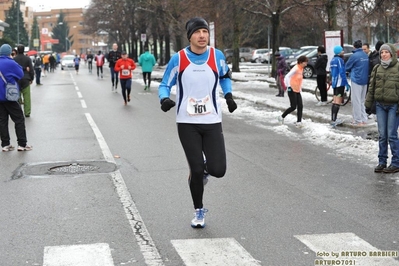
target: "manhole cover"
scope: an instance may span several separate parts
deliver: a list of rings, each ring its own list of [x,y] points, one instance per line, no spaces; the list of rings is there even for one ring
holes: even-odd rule
[[[105,173],[109,173],[113,172],[117,170],[117,166],[113,163],[105,161],[74,161],[72,162],[49,162],[43,163],[23,164],[17,168],[13,175],[12,179],[16,179],[21,178],[27,176],[37,176],[60,175],[77,175],[88,174]]]
[[[80,174],[92,171],[95,171],[101,167],[87,164],[71,163],[73,164],[58,166],[56,166],[49,169],[50,172],[58,173],[63,174],[63,173]]]

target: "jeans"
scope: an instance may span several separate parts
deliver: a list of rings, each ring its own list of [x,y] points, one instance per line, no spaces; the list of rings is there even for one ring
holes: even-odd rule
[[[388,142],[391,149],[392,157],[391,164],[394,166],[399,167],[399,142],[398,135],[399,117],[396,113],[398,108],[398,104],[384,105],[378,102],[376,104],[376,109],[377,121],[379,136],[379,151],[378,156],[379,160],[379,164],[387,164],[388,152]]]
[[[110,67],[110,71],[111,75],[112,86],[116,85],[115,86],[115,88],[117,87],[118,83],[118,73],[120,72],[116,72],[114,69],[114,67]]]
[[[41,72],[42,72],[41,68],[35,68],[36,80],[36,84],[40,84]]]

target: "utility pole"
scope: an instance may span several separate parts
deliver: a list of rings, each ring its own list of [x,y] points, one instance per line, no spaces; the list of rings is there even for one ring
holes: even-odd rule
[[[20,32],[19,23],[19,18],[20,4],[19,0],[15,0],[17,1],[17,5],[16,12],[15,11],[17,18],[17,44],[20,44],[20,35],[19,30]]]

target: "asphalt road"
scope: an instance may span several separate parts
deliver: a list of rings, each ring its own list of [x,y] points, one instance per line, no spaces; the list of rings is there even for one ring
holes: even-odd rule
[[[79,247],[101,243],[102,249],[96,249],[97,257],[112,257],[99,265],[233,265],[226,261],[238,253],[227,249],[227,245],[240,248],[241,260],[234,265],[315,265],[318,258],[331,259],[331,252],[352,251],[367,252],[367,256],[345,258],[355,263],[346,265],[399,265],[397,254],[376,261],[368,254],[372,249],[399,251],[399,187],[393,175],[375,175],[370,168],[357,161],[355,156],[339,157],[311,143],[304,142],[295,136],[288,138],[225,113],[223,125],[228,159],[227,175],[221,179],[211,178],[205,190],[204,205],[208,210],[206,228],[198,230],[190,227],[193,210],[187,183],[188,171],[184,155],[178,139],[174,112],[161,112],[156,89],[144,92],[139,72],[135,73],[131,102],[124,107],[120,91],[112,94],[108,71],[102,81],[82,67],[78,76],[72,71],[58,71],[43,78],[43,86],[32,85],[32,115],[26,121],[28,143],[33,146],[33,151],[1,153],[0,163],[0,266],[38,265],[98,265],[87,263],[61,264],[61,256],[50,247],[62,247],[69,257],[83,257],[82,253],[74,253],[65,247]],[[119,170],[108,173],[82,173],[30,175],[17,174],[19,167],[48,163],[63,165],[80,161],[113,162]],[[214,248],[221,251],[210,255],[205,249],[214,242],[202,244],[201,239],[223,241]],[[186,254],[190,243],[194,245],[195,254]],[[15,145],[14,128],[10,122],[10,132]],[[212,256],[210,264],[203,263]],[[298,129],[297,134],[306,134]],[[330,253],[322,255],[316,252]]]

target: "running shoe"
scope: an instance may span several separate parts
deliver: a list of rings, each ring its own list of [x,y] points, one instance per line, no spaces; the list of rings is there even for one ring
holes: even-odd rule
[[[277,118],[280,124],[284,124],[284,118],[282,116],[278,116]]]
[[[303,126],[302,122],[295,122],[294,125],[299,128],[302,128]]]
[[[206,209],[202,208],[200,209],[196,209],[194,215],[194,217],[191,222],[191,226],[194,228],[204,228],[205,226],[205,214],[209,211]]]
[[[144,90],[147,90],[148,86],[147,88],[147,85],[145,85]]]
[[[5,152],[11,151],[14,150],[14,146],[10,145],[9,145],[2,147],[2,151]]]
[[[28,151],[32,150],[33,147],[28,145],[24,146],[18,146],[17,150],[20,151]]]
[[[128,95],[128,102],[130,102],[131,98],[130,100],[130,95]]]

